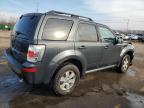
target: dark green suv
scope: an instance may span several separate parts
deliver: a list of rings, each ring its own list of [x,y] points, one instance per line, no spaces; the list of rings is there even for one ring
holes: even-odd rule
[[[117,67],[119,72],[126,72],[131,63],[134,56],[134,48],[132,44],[121,41],[121,39],[117,38],[109,27],[95,22],[90,18],[85,17],[77,15],[67,13],[54,11],[50,11],[46,13],[33,13],[22,15],[19,20],[14,27],[11,36],[11,48],[7,49],[5,55],[7,59],[12,70],[26,82],[30,84],[46,84],[52,85],[52,88],[56,94],[65,95],[70,94],[76,86],[83,75],[100,70]]]

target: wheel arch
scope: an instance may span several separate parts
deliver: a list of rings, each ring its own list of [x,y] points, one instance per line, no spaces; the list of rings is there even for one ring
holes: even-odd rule
[[[84,73],[85,69],[83,68],[85,67],[83,63],[79,60],[75,58],[70,58],[65,60],[61,62],[60,62],[56,70],[57,71],[62,67],[65,65],[69,64],[69,63],[74,65],[78,67],[80,73],[80,77],[82,77]],[[55,74],[57,73],[56,71]]]
[[[130,56],[131,61],[130,61],[131,63],[134,57],[133,53],[134,55],[134,51],[132,50],[128,50],[126,51],[121,55],[119,56],[121,56],[120,59],[119,64],[118,62],[118,67],[119,67],[124,56],[127,54]]]
[[[133,59],[133,53],[135,52],[131,51],[129,51],[124,54],[128,54],[130,56],[131,62]]]
[[[45,77],[45,83],[49,82],[51,78],[53,78],[61,67],[64,65],[66,65],[66,63],[71,63],[77,66],[80,72],[80,77],[83,76],[86,70],[86,61],[84,55],[81,54],[77,52],[77,54],[75,50],[66,50],[68,51],[64,51],[55,56],[51,61],[48,66],[49,71],[48,69],[47,74]]]

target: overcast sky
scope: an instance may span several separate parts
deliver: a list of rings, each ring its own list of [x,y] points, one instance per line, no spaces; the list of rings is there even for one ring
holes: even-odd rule
[[[144,0],[1,0],[0,3],[0,15],[2,16],[0,19],[7,19],[11,17],[9,16],[18,16],[22,14],[32,12],[36,12],[38,5],[39,12],[46,12],[50,10],[55,10],[73,13],[85,16],[92,17],[96,22],[100,22],[105,24],[113,28],[118,29],[125,29],[127,28],[127,24],[129,21],[129,29],[140,29],[144,30]]]

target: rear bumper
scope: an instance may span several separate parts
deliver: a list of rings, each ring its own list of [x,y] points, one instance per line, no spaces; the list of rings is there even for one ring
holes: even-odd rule
[[[40,62],[34,64],[32,63],[27,62],[27,61],[22,64],[17,61],[13,56],[11,53],[12,52],[8,49],[7,51],[6,49],[5,56],[8,62],[9,66],[13,71],[14,72],[27,83],[29,84],[33,84],[35,85],[40,84],[44,84],[48,85],[51,81],[56,70],[59,65],[54,62],[47,63],[46,60],[44,60]],[[29,72],[23,72],[22,69],[25,68],[36,68],[37,70],[36,72],[32,72],[28,73]]]
[[[36,65],[26,62],[22,64],[17,61],[12,55],[9,49],[7,49],[5,53],[5,57],[8,62],[9,66],[12,70],[14,73],[15,73],[27,83],[30,84],[37,84],[41,82],[36,81],[35,77],[35,73],[30,73],[22,72],[22,69],[25,68],[29,68],[36,67]]]

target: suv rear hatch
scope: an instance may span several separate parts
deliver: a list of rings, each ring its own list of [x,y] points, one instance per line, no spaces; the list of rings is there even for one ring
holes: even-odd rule
[[[13,57],[17,59],[20,63],[23,63],[27,58],[27,56],[28,48],[30,44],[34,44],[34,38],[37,26],[39,21],[40,21],[41,15],[42,14],[36,13],[29,13],[31,14],[26,14],[21,16],[18,21],[15,25],[11,35],[11,50]]]

